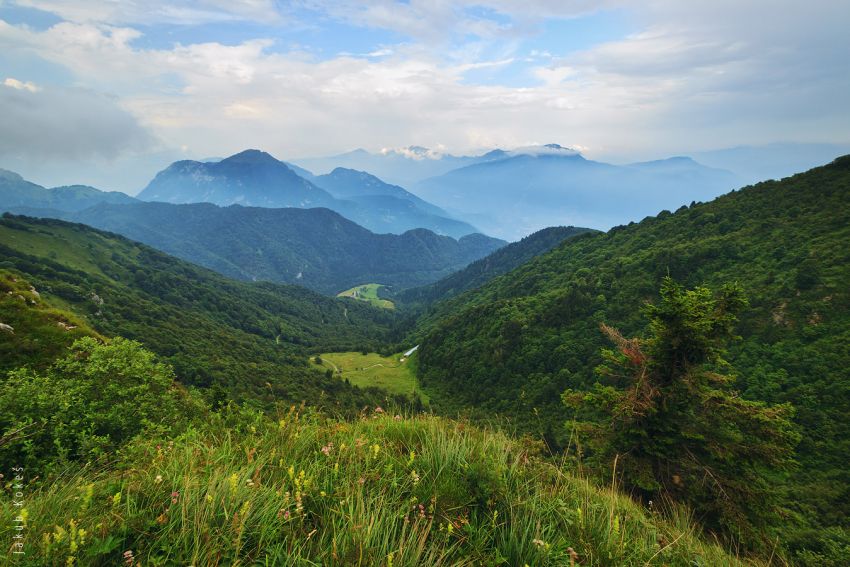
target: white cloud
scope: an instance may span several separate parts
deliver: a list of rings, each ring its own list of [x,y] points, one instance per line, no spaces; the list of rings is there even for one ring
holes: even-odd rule
[[[532,139],[590,148],[595,152],[643,154],[649,156],[742,143],[762,143],[780,139],[846,141],[850,123],[845,101],[850,98],[850,72],[846,58],[850,42],[841,23],[850,21],[847,2],[825,2],[818,10],[795,7],[779,11],[773,3],[685,2],[655,0],[633,12],[639,33],[554,60],[539,52],[526,68],[534,81],[522,87],[469,84],[463,74],[475,68],[524,63],[511,54],[514,43],[497,57],[488,57],[476,42],[440,49],[429,43],[447,35],[459,37],[481,23],[456,8],[483,4],[522,23],[524,11],[537,17],[572,17],[616,3],[582,1],[562,2],[496,0],[459,2],[411,0],[408,4],[381,1],[365,3],[341,1],[324,5],[335,16],[368,25],[404,31],[419,41],[383,48],[366,56],[341,55],[321,62],[299,53],[280,53],[271,39],[259,38],[234,45],[207,42],[164,49],[140,49],[134,42],[140,32],[116,16],[97,20],[82,13],[43,32],[0,22],[0,50],[34,54],[69,70],[77,84],[119,96],[110,106],[128,111],[171,147],[188,146],[197,156],[222,155],[248,147],[261,147],[284,158],[328,153],[363,146],[369,148],[445,145],[453,153],[486,146],[517,147]],[[501,25],[475,28],[480,35],[509,36],[514,32]],[[267,2],[239,4],[240,13],[262,13]],[[72,1],[65,12],[96,4]],[[203,4],[229,13],[223,2]]]
[[[23,82],[11,77],[7,77],[3,83],[4,86],[12,88],[19,90],[24,90],[35,93],[43,89],[31,82]]]

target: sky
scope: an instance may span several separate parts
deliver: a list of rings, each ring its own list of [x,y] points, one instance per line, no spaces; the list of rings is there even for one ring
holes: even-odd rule
[[[850,3],[846,0],[644,0],[422,0],[361,2],[353,0],[0,0],[0,165],[46,185],[83,183],[135,193],[160,169],[174,160],[230,155],[246,148],[261,148],[282,159],[330,155],[362,147],[370,151],[418,145],[456,154],[550,143],[573,147],[592,158],[619,161],[657,158],[719,148],[777,142],[850,143]]]

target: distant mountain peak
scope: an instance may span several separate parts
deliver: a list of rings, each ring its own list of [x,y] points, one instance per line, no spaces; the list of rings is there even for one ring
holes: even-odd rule
[[[11,171],[0,168],[0,179],[11,181],[23,181],[23,177],[16,173]]]
[[[219,163],[232,163],[256,165],[263,164],[278,164],[282,163],[271,155],[263,151],[255,149],[248,149],[221,160]]]

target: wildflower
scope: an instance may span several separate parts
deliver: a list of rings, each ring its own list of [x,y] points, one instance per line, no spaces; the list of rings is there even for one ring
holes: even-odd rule
[[[333,449],[333,442],[329,442],[329,443],[321,448],[321,450],[326,456],[330,456],[331,453]]]
[[[162,475],[157,474],[155,478],[155,483],[159,484],[160,483],[161,483],[163,479]]]
[[[288,469],[288,475],[292,481],[293,478],[294,480],[295,472],[294,466],[291,465]]]
[[[381,448],[379,444],[374,444],[373,446],[372,444],[372,449],[373,457],[377,457],[379,453]]]
[[[250,488],[255,486],[255,484],[253,480],[249,478],[250,479],[246,479],[246,486]]]
[[[206,496],[206,501],[208,502],[212,502],[214,500],[212,495],[208,493]]]
[[[416,456],[416,452],[412,450],[411,449],[409,456],[409,457],[407,465],[410,466],[412,465],[414,461]]]
[[[124,561],[126,565],[131,566],[135,564],[135,559],[132,550],[126,550],[123,554]]]
[[[361,485],[363,485],[365,482],[365,478],[363,477],[361,477],[358,479],[358,483]]]
[[[402,419],[401,416],[397,414],[398,415],[395,415],[393,419],[396,421],[400,421]]]
[[[394,553],[390,552],[387,557],[387,567],[393,567]]]
[[[374,408],[374,413],[380,414],[384,413],[384,411],[380,406],[376,406],[375,410]]]
[[[112,498],[112,506],[114,507],[118,507],[116,506],[120,505],[121,499],[121,493],[119,490]]]
[[[416,470],[412,470],[410,475],[412,479],[414,486],[418,485],[420,481],[420,477],[417,472]]]
[[[229,482],[231,492],[235,492],[238,484],[238,475],[234,472],[228,479],[228,484]]]
[[[172,504],[176,504],[178,502],[179,496],[180,495],[179,491],[173,491],[171,494],[171,498]]]
[[[320,491],[320,496],[323,497],[327,496],[326,492],[324,491]]]

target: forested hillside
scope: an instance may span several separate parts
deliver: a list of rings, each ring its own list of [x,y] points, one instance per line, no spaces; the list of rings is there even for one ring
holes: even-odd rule
[[[841,549],[849,541],[845,532],[828,526],[848,526],[850,479],[845,465],[850,454],[850,378],[847,372],[850,361],[850,206],[850,155],[828,165],[779,181],[764,182],[732,193],[705,204],[694,204],[600,234],[581,235],[480,288],[442,303],[420,321],[420,379],[441,411],[468,411],[485,416],[496,414],[511,416],[519,430],[540,432],[555,449],[568,441],[571,414],[559,401],[565,389],[588,390],[601,378],[593,371],[603,362],[601,350],[609,345],[599,328],[601,322],[620,330],[625,337],[644,334],[643,304],[656,300],[665,275],[689,289],[702,284],[714,289],[738,281],[749,301],[736,330],[741,339],[731,344],[727,359],[734,371],[735,385],[746,399],[793,404],[802,439],[796,453],[799,464],[789,481],[774,488],[784,494],[786,546]]]
[[[480,286],[497,276],[504,274],[528,261],[535,256],[547,252],[568,238],[591,231],[589,229],[570,227],[550,227],[536,232],[514,243],[509,244],[455,272],[431,284],[404,291],[398,295],[398,299],[407,303],[428,305],[438,300],[444,300],[466,291]]]
[[[2,302],[4,313],[10,310],[10,322],[38,318],[33,314],[12,312],[40,309],[40,299],[69,313],[54,320],[81,327],[83,323],[106,337],[120,336],[138,340],[171,363],[183,383],[198,386],[223,399],[249,399],[259,402],[280,399],[319,403],[324,395],[356,405],[362,402],[358,393],[341,382],[309,369],[306,357],[308,350],[326,351],[359,348],[383,343],[388,337],[394,314],[355,301],[327,298],[301,287],[237,282],[113,234],[57,220],[41,220],[6,215],[0,221],[0,268],[6,270],[3,281],[9,289]],[[24,340],[26,331],[14,333],[14,340]],[[16,293],[15,285],[36,290]],[[41,359],[50,360],[50,353],[40,353]]]
[[[233,206],[220,207],[207,203],[177,205],[165,203],[138,203],[131,205],[101,205],[75,213],[52,215],[118,233],[230,277],[250,281],[262,280],[300,285],[326,294],[334,294],[356,285],[375,282],[402,289],[431,282],[453,272],[501,247],[504,241],[473,233],[456,240],[424,229],[411,230],[403,234],[376,234],[328,209],[270,208]]]

